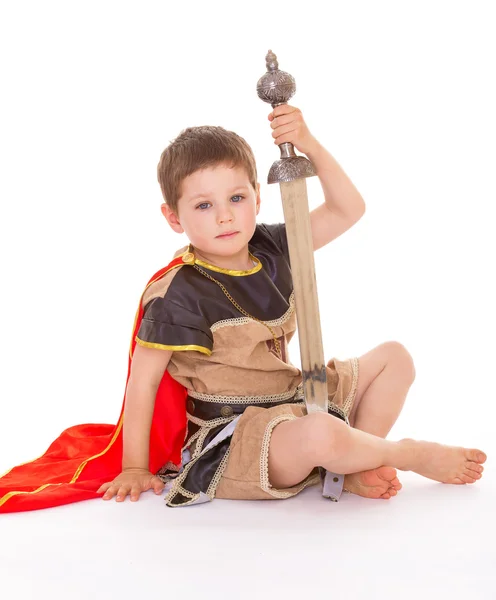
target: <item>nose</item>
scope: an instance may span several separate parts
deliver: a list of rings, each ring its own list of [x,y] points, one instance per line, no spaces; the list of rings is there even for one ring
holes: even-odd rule
[[[233,220],[233,214],[231,208],[228,206],[224,206],[218,209],[217,218],[218,224],[223,224],[234,221]]]

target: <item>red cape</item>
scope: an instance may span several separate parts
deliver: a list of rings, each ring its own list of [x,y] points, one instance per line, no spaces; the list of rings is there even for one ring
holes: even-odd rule
[[[103,424],[86,424],[73,426],[63,431],[40,458],[13,468],[0,478],[0,513],[25,511],[46,508],[103,496],[96,492],[102,484],[111,481],[121,472],[122,452],[122,430],[124,406],[124,400],[117,425]],[[157,392],[150,434],[149,470],[155,472],[169,461],[179,466],[186,425],[186,389],[172,378],[166,370]],[[126,385],[130,374],[132,357],[136,343],[135,339],[143,316],[142,304],[140,300],[132,335]],[[162,277],[169,271],[184,264],[180,256],[155,274],[148,283],[147,287]]]

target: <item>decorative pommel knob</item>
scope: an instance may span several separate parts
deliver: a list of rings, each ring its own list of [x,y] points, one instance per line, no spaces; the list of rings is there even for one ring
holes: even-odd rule
[[[277,58],[277,56],[271,51],[273,50],[269,50],[268,53],[265,58],[266,59],[266,63],[267,71],[274,71],[279,69]]]
[[[296,93],[296,85],[293,77],[289,73],[279,70],[278,65],[277,57],[270,49],[266,57],[266,63],[267,73],[260,78],[257,84],[257,93],[260,99],[271,104],[273,108],[280,104],[286,103]]]

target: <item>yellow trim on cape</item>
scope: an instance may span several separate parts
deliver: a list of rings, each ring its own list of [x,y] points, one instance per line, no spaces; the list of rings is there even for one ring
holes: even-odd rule
[[[140,339],[136,336],[135,340],[137,344],[144,347],[156,349],[176,351],[198,351],[205,354],[209,356],[213,353],[211,350],[205,347],[196,345],[166,345],[155,343],[147,342]]]
[[[33,491],[12,491],[7,493],[4,497],[0,499],[0,507],[4,504],[12,497],[16,495],[25,494],[33,494],[37,493],[50,486],[56,486],[63,485],[60,483],[58,484],[45,484],[41,486],[37,489]],[[32,462],[34,461],[29,461]],[[20,466],[22,465],[17,465]]]
[[[120,432],[122,428],[123,422],[123,415],[119,421],[113,436],[107,447],[103,451],[98,454],[91,457],[82,463],[78,468],[76,472],[70,482],[71,484],[76,482],[80,475],[82,471],[89,461],[93,460],[105,454],[110,448],[114,443]]]
[[[79,466],[71,480],[70,483],[75,483],[79,477],[82,471],[88,462],[105,454],[114,443],[122,427],[123,421],[123,415],[117,425],[117,427],[111,440],[106,448],[102,452],[87,459]],[[8,501],[13,496],[21,494],[33,494],[38,493],[50,486],[55,486],[64,485],[61,483],[49,483],[41,486],[35,490],[29,492],[27,491],[11,491],[4,495],[0,500],[0,507]],[[133,333],[136,326],[137,319],[142,300],[147,288],[167,274],[169,271],[182,265],[182,262],[166,270],[162,275],[151,281],[146,287],[141,296],[139,307],[134,320]],[[15,466],[8,470],[2,477],[11,472],[14,468],[34,462],[42,457],[37,458]],[[130,351],[130,357],[132,360],[132,346],[133,338],[131,338]]]

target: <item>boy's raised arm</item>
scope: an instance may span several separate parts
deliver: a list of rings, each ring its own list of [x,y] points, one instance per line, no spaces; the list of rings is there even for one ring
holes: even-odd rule
[[[335,159],[317,140],[310,132],[300,109],[287,104],[283,104],[276,107],[268,116],[273,131],[272,135],[275,139],[274,144],[291,143],[310,160],[320,181],[324,193],[325,201],[322,205],[310,212],[313,246],[314,251],[321,248],[345,232],[362,217],[365,211],[365,202],[351,180]]]
[[[171,351],[156,349],[152,349],[136,345],[133,356],[130,375],[126,391],[123,426],[123,452],[122,473],[112,482],[107,483],[101,486],[98,492],[105,492],[104,499],[110,499],[117,494],[117,501],[122,501],[130,493],[132,501],[137,500],[141,492],[153,488],[158,494],[165,486],[160,479],[149,472],[149,449],[150,431],[157,390],[172,355]]]

